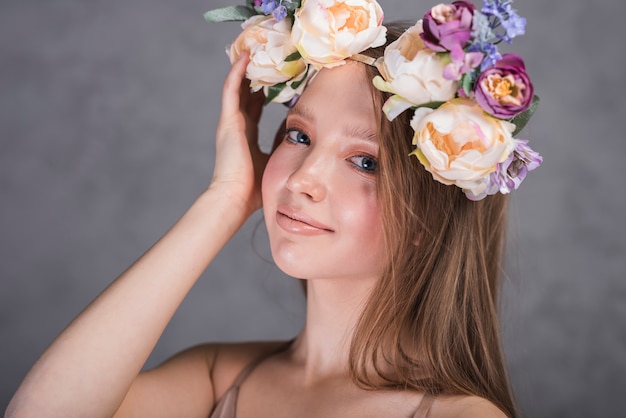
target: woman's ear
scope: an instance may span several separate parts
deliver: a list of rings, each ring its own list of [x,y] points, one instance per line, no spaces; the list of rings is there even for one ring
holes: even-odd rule
[[[286,124],[286,119],[284,119],[281,123],[275,135],[271,150],[271,153],[277,148],[282,141],[285,134]]]

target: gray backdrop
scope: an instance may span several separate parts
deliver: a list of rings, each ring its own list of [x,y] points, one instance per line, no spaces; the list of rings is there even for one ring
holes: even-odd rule
[[[229,67],[223,48],[238,33],[238,23],[206,24],[201,17],[204,10],[228,4],[226,0],[91,0],[2,0],[0,7],[0,404],[2,410],[31,364],[59,332],[101,290],[147,248],[179,217],[210,180],[214,155],[212,140],[219,111],[221,83]],[[514,50],[523,56],[543,102],[526,135],[546,161],[513,197],[509,273],[502,313],[506,347],[516,391],[525,415],[535,417],[624,417],[623,396],[626,391],[626,285],[624,281],[625,225],[624,153],[626,148],[622,127],[626,119],[623,33],[626,2],[602,0],[575,3],[567,0],[518,0],[516,7],[529,21],[527,35],[515,41]],[[256,215],[224,250],[190,294],[162,338],[148,364],[153,365],[186,346],[204,341],[288,338],[298,331],[304,317],[299,286],[272,266],[260,217]],[[388,19],[418,18],[434,1],[381,0]],[[270,138],[283,110],[275,105],[267,108],[262,135]]]

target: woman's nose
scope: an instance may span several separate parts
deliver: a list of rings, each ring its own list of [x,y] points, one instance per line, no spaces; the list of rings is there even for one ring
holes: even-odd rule
[[[304,158],[299,166],[292,172],[287,181],[287,188],[292,192],[306,195],[310,199],[314,201],[322,201],[326,196],[328,191],[326,181],[327,176],[330,169],[327,159],[322,155],[318,155],[311,153]]]

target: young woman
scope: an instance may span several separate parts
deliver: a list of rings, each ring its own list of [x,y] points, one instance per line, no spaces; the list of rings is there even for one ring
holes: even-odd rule
[[[9,405],[6,417],[342,417],[491,417],[517,416],[502,357],[496,305],[505,223],[506,196],[490,192],[485,174],[469,189],[467,175],[456,182],[436,180],[444,175],[428,157],[428,144],[422,144],[417,158],[410,138],[419,138],[419,119],[402,110],[391,117],[390,68],[370,65],[390,51],[373,42],[343,58],[340,64],[314,66],[311,60],[274,97],[293,102],[270,157],[258,147],[257,128],[263,104],[263,94],[249,91],[255,49],[234,43],[231,56],[238,55],[224,83],[221,114],[216,137],[216,165],[211,184],[170,231],[102,293],[59,336],[31,369]],[[290,342],[207,344],[185,350],[151,371],[139,372],[172,315],[208,264],[251,214],[262,206],[274,261],[286,274],[306,280],[307,314],[305,328]],[[454,152],[459,160],[470,147],[479,147],[485,159],[504,142],[497,165],[509,159],[530,169],[510,135],[491,145],[483,136],[477,145],[472,136],[490,131],[474,123],[470,134],[463,125],[460,132],[471,137],[467,145]],[[388,27],[385,41],[402,51],[418,42],[409,31],[395,43],[404,28]],[[439,136],[439,149],[454,147],[445,137]],[[307,2],[294,15],[303,21]],[[258,87],[270,97],[272,84]],[[451,11],[470,10],[455,3]]]

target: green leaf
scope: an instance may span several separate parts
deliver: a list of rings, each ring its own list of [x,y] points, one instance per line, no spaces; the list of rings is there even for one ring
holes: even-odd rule
[[[309,72],[311,67],[308,64],[307,66],[304,73],[300,78],[300,79],[296,81],[292,81],[294,80],[292,77],[290,87],[295,90],[304,82],[308,80]]]
[[[308,76],[308,72],[310,68],[311,67],[307,66],[305,73],[298,81],[294,81],[292,82],[290,87],[295,90],[296,89],[306,80]]]
[[[265,100],[265,105],[269,104],[273,99],[275,99],[286,86],[286,83],[280,83],[275,85],[268,87],[267,92],[267,96]]]
[[[467,73],[462,76],[461,84],[462,88],[466,95],[467,96],[469,97],[471,92],[472,86],[472,78],[470,74],[471,73]]]
[[[417,106],[418,108],[421,107],[425,107],[433,109],[436,109],[446,102],[443,101],[433,101],[435,102],[431,102]]]
[[[297,51],[287,56],[284,60],[286,62],[296,61],[301,58],[301,55],[299,51]]]
[[[244,21],[253,16],[257,15],[253,8],[238,5],[236,6],[230,6],[209,11],[204,14],[204,19],[208,22]]]
[[[301,1],[299,0],[295,0],[291,1],[285,2],[282,4],[286,7],[288,15],[293,15],[293,14],[301,5]]]
[[[512,135],[514,137],[522,130],[529,121],[532,116],[536,110],[540,100],[536,94],[533,98],[533,101],[530,107],[525,111],[518,114],[512,118],[507,121],[514,123],[516,127]]]

